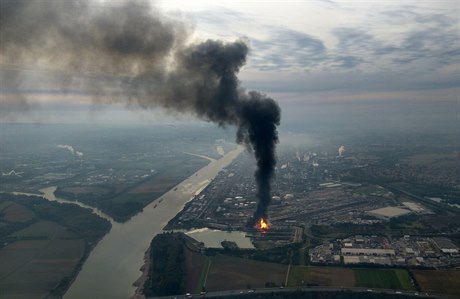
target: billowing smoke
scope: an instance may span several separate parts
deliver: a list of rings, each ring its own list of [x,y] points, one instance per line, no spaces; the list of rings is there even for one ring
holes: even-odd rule
[[[82,155],[84,154],[80,151],[75,150],[72,146],[68,145],[64,145],[60,144],[56,146],[59,148],[65,149],[69,151],[70,151],[72,155],[80,157],[84,156]]]
[[[342,145],[341,145],[338,150],[339,157],[343,157],[342,156],[345,151],[345,147]]]
[[[62,93],[78,92],[90,96],[97,102],[123,102],[147,108],[162,107],[175,112],[191,113],[204,120],[213,122],[221,126],[233,125],[237,127],[237,142],[245,144],[256,156],[257,166],[255,174],[259,202],[254,218],[267,217],[267,207],[270,201],[270,182],[274,174],[275,160],[275,146],[278,141],[277,128],[280,122],[280,108],[274,100],[254,91],[247,92],[240,85],[237,74],[245,63],[248,52],[247,44],[241,40],[230,43],[210,40],[197,44],[190,44],[188,40],[190,30],[187,24],[163,17],[147,3],[142,1],[108,2],[104,4],[87,0],[43,0],[39,1],[19,0],[2,0],[0,12],[0,41],[1,81],[8,83],[3,88],[1,108],[6,111],[20,105],[24,111],[27,100],[22,96],[20,102],[10,95],[19,93],[10,91],[25,88],[56,88]]]

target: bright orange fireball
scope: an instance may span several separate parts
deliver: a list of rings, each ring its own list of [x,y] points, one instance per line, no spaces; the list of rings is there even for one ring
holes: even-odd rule
[[[261,218],[259,222],[256,226],[257,228],[265,231],[266,230],[269,228],[268,224],[265,220],[264,218]]]

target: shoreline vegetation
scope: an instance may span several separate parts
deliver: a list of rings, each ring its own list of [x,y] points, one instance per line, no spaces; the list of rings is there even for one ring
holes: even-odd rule
[[[86,204],[97,208],[108,215],[113,218],[115,222],[123,223],[131,219],[135,215],[143,211],[144,204],[137,202],[126,202],[118,204],[112,204],[112,201],[109,199],[114,196],[97,197],[91,193],[85,194],[77,194],[70,192],[65,191],[63,187],[58,186],[54,193],[56,197],[58,197],[70,201],[80,201]]]
[[[185,260],[185,246],[186,242],[185,235],[181,233],[163,233],[155,236],[150,245],[149,255],[150,257],[147,272],[148,273],[143,286],[143,293],[146,297],[176,295],[185,293],[185,273],[186,269]]]
[[[141,275],[133,284],[136,288],[134,295],[129,299],[141,299],[145,298],[144,294],[144,290],[146,282],[149,277],[149,273],[151,261],[151,244],[146,251],[144,255],[144,264],[141,266],[140,270],[142,274]]]

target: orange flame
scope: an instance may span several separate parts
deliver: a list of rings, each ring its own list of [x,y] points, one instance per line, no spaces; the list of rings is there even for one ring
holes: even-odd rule
[[[261,218],[259,222],[256,226],[258,229],[264,230],[264,231],[268,229],[269,227],[268,223],[266,222],[264,218]]]

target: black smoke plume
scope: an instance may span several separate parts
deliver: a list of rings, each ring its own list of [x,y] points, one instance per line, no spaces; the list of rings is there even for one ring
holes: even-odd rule
[[[191,113],[204,120],[216,123],[220,126],[237,126],[237,142],[244,144],[253,151],[257,161],[257,168],[255,174],[259,203],[253,218],[267,217],[267,207],[270,201],[270,185],[276,163],[275,146],[278,141],[277,128],[280,122],[280,108],[274,100],[254,91],[247,92],[240,85],[237,74],[246,61],[249,47],[241,40],[230,43],[210,40],[197,44],[190,44],[187,39],[191,30],[185,23],[163,17],[145,1],[130,1],[100,4],[87,0],[43,0],[39,1],[19,0],[2,0],[0,10],[0,67],[3,89],[9,92],[2,92],[1,110],[8,111],[11,107],[27,105],[27,100],[21,96],[21,101],[15,101],[11,91],[26,87],[59,89],[63,93],[79,90],[100,102],[123,102],[140,105],[145,108],[162,107],[172,111]]]

